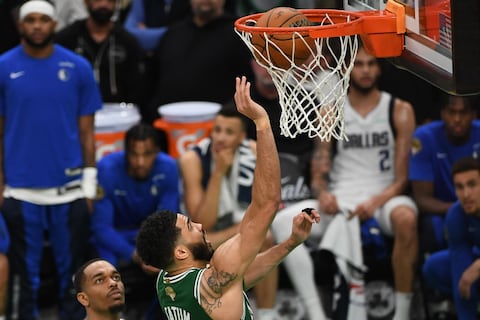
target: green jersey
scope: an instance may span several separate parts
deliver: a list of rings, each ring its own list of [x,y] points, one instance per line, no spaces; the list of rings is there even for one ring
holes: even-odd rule
[[[158,276],[156,286],[159,302],[168,320],[211,320],[210,316],[205,312],[201,305],[200,294],[200,285],[202,276],[206,269],[204,268],[192,268],[185,272],[174,276],[168,276],[167,272],[161,271]],[[243,291],[243,314],[239,320],[253,320],[253,312],[250,306],[246,293]]]

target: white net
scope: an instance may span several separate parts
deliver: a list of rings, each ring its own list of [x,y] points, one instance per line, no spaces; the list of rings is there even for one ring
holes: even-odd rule
[[[278,91],[280,103],[282,109],[280,121],[281,135],[293,138],[302,133],[306,133],[310,137],[318,137],[323,141],[330,141],[332,137],[339,140],[346,138],[343,119],[345,101],[349,84],[350,74],[358,47],[358,40],[356,35],[351,35],[328,38],[318,38],[312,39],[297,32],[287,33],[289,42],[291,37],[291,52],[286,52],[281,43],[275,41],[274,32],[256,33],[257,43],[259,34],[266,44],[260,48],[252,42],[253,32],[235,29],[247,45],[258,63],[268,70]],[[298,48],[304,48],[308,48],[310,57],[306,59],[299,59]],[[335,24],[326,13],[319,25],[330,25]],[[279,54],[282,63],[279,63]],[[286,37],[284,32],[281,37]]]

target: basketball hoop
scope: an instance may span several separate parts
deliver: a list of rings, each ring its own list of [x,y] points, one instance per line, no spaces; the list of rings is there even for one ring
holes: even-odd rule
[[[389,0],[384,11],[373,11],[351,12],[340,10],[306,9],[299,11],[311,21],[313,25],[298,27],[258,27],[256,24],[262,13],[241,17],[235,23],[235,29],[252,53],[256,61],[268,70],[278,91],[280,104],[282,109],[280,121],[281,135],[293,138],[302,133],[306,133],[310,138],[318,137],[323,141],[329,141],[332,137],[339,140],[346,138],[343,121],[344,107],[350,76],[358,46],[359,35],[367,52],[379,58],[399,56],[403,51],[405,27],[405,8],[399,3]],[[295,55],[299,40],[303,40],[302,47],[308,47],[311,59],[299,61]],[[291,52],[286,52],[273,39],[277,34],[292,40]],[[280,53],[282,61],[287,61],[288,67],[281,66],[272,59],[274,52],[277,57]],[[251,39],[260,37],[265,44],[261,52]],[[309,39],[305,40],[306,33]]]

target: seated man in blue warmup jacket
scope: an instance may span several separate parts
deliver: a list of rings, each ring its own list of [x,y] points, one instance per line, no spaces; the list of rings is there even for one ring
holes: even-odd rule
[[[452,168],[455,190],[458,200],[448,211],[445,222],[447,231],[448,243],[448,249],[434,253],[428,258],[423,267],[423,275],[429,285],[444,293],[453,295],[458,320],[471,320],[478,319],[477,308],[479,302],[478,290],[480,274],[480,160],[473,158],[465,158],[456,162]]]
[[[441,120],[432,122],[418,127],[414,133],[409,164],[409,179],[411,183],[413,197],[419,209],[419,226],[420,232],[419,237],[420,253],[423,257],[438,250],[445,249],[447,244],[444,235],[444,221],[446,213],[457,199],[451,175],[451,168],[456,161],[465,157],[471,157],[480,152],[480,123],[477,119],[477,103],[473,97],[450,95],[442,92],[439,103]]]
[[[100,188],[92,217],[92,229],[94,237],[94,245],[98,252],[99,256],[115,265],[121,262],[136,262],[135,239],[139,228],[144,219],[152,213],[162,209],[171,210],[175,212],[179,212],[179,177],[177,165],[174,159],[165,153],[161,152],[158,146],[156,129],[146,124],[138,124],[128,130],[125,139],[125,151],[115,152],[101,159],[98,164],[98,180]]]

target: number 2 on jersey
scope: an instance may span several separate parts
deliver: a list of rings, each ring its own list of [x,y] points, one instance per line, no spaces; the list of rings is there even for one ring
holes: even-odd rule
[[[390,154],[389,150],[385,149],[379,151],[380,163],[379,161],[380,171],[386,171],[391,169],[390,160]]]

